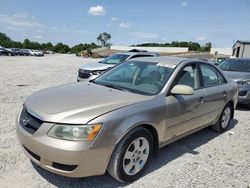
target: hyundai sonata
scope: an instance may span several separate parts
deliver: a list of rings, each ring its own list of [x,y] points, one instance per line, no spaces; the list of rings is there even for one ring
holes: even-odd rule
[[[85,82],[77,83],[41,90],[27,98],[17,119],[16,128],[19,139],[23,149],[30,159],[43,168],[55,173],[66,176],[75,177],[102,175],[107,171],[116,179],[121,182],[130,182],[140,177],[145,170],[156,150],[174,141],[201,129],[210,126],[221,132],[226,130],[234,114],[234,109],[237,102],[238,89],[236,83],[226,78],[220,70],[210,63],[196,60],[168,57],[151,57],[149,58],[140,58],[120,64],[108,71],[89,83]]]

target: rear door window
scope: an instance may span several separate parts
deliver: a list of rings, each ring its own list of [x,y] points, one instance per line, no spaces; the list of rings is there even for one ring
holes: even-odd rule
[[[213,67],[209,65],[205,64],[201,64],[200,66],[203,80],[203,86],[206,87],[210,87],[220,85],[226,83],[226,81],[219,71],[218,71]]]

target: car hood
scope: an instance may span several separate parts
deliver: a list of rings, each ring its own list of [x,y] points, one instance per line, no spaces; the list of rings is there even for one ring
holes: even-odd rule
[[[89,64],[85,64],[80,67],[80,69],[93,71],[96,70],[105,70],[109,68],[114,66],[114,64],[110,64],[98,63],[87,63]]]
[[[243,80],[248,79],[250,79],[250,73],[246,72],[241,72],[231,71],[227,71],[223,70],[223,73],[228,77],[235,81]]]
[[[104,86],[99,85],[92,83],[75,83],[72,84],[45,89],[37,92],[28,97],[24,104],[28,111],[35,116],[40,119],[47,122],[63,123],[74,124],[85,124],[94,118],[103,114],[114,110],[120,108],[140,102],[153,98],[153,96],[145,96],[128,92],[108,88]]]

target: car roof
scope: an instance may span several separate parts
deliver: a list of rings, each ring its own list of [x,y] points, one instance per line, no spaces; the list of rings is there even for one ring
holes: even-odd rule
[[[173,57],[171,56],[162,56],[158,57],[145,57],[137,58],[129,61],[134,61],[149,62],[155,62],[163,64],[170,64],[177,65],[182,62],[188,60],[192,60],[188,58]]]

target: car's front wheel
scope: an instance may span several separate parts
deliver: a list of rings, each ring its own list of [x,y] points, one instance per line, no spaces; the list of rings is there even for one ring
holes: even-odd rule
[[[152,156],[154,147],[154,142],[152,134],[145,128],[140,127],[134,129],[125,136],[120,142],[113,153],[108,167],[108,171],[112,177],[116,179],[121,182],[131,182],[139,178],[145,170]]]

